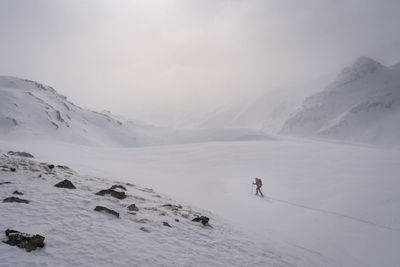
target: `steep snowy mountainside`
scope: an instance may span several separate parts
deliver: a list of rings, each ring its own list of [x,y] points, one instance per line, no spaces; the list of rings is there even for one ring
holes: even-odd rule
[[[0,78],[0,135],[4,138],[30,138],[53,139],[76,143],[95,145],[99,144],[120,145],[132,146],[145,143],[145,141],[137,137],[132,129],[144,127],[139,125],[129,127],[121,121],[116,119],[108,114],[91,111],[79,107],[68,101],[66,97],[57,93],[54,88],[39,83],[34,81],[2,76]]]
[[[361,57],[351,66],[344,69],[338,76],[337,80],[330,84],[322,91],[306,98],[302,106],[292,114],[282,127],[281,133],[291,135],[329,138],[387,146],[400,145],[400,125],[400,70],[398,66],[387,67],[372,59]]]

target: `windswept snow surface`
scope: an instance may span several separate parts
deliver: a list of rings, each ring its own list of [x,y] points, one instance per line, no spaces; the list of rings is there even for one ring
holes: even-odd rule
[[[260,246],[272,251],[286,260],[286,255],[290,255],[288,262],[298,266],[397,266],[400,261],[398,250],[400,243],[400,202],[399,192],[400,151],[374,148],[355,145],[295,139],[281,139],[265,141],[239,142],[219,142],[153,147],[129,148],[99,148],[61,143],[25,142],[12,143],[4,142],[0,143],[4,150],[17,150],[31,152],[42,161],[65,165],[90,176],[106,177],[149,187],[172,197],[177,201],[188,203],[206,210],[225,219],[253,242],[244,245],[242,255],[254,246],[257,252]],[[263,179],[265,198],[254,196],[251,192],[253,179],[257,176]],[[275,264],[266,257],[264,262],[253,262],[248,265],[266,266]],[[203,255],[215,256],[217,249],[205,250]],[[222,261],[215,261],[216,265],[227,265]],[[159,251],[164,246],[155,246],[154,250]],[[209,265],[205,262],[195,261],[201,265]],[[243,260],[236,265],[247,265]],[[15,251],[7,247],[7,252]]]
[[[206,211],[193,208],[187,205],[183,205],[150,189],[127,183],[117,183],[126,188],[127,199],[119,200],[112,197],[94,195],[100,190],[111,187],[117,182],[90,176],[85,176],[63,166],[49,169],[48,164],[16,157],[9,157],[3,153],[0,157],[0,164],[3,170],[0,175],[0,199],[9,198],[16,189],[24,194],[21,198],[29,200],[29,204],[13,203],[0,203],[0,221],[1,239],[4,239],[4,230],[11,229],[32,234],[39,234],[45,237],[45,247],[29,253],[19,248],[0,243],[0,266],[250,266],[295,266],[301,262],[306,266],[311,263],[279,250],[266,240],[262,243],[256,242],[234,229],[218,217]],[[64,179],[72,180],[77,189],[58,188],[52,186]],[[196,214],[210,216],[210,226],[192,221]],[[108,213],[94,211],[95,207],[101,205],[119,212],[119,218]],[[127,207],[134,202],[139,209],[132,214]],[[16,172],[7,171],[10,167],[17,168]],[[170,208],[164,205],[173,205],[178,208]]]

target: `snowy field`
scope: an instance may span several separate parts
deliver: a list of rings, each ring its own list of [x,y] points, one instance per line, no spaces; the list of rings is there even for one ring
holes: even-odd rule
[[[299,266],[397,266],[400,261],[398,250],[400,243],[400,202],[399,191],[400,151],[347,144],[280,138],[268,141],[218,142],[135,148],[110,148],[90,147],[54,142],[50,143],[29,141],[0,142],[3,151],[14,150],[31,152],[40,161],[69,166],[79,173],[91,176],[112,179],[151,188],[181,203],[186,203],[202,209],[221,218],[254,243],[248,243],[250,251],[265,247],[265,251],[279,251],[282,257],[287,257],[287,264]],[[253,195],[251,182],[257,176],[263,179],[265,199]],[[267,257],[263,262],[249,262],[249,265],[278,265]],[[188,261],[188,265],[210,265],[200,261]],[[224,266],[224,259],[209,263]],[[15,248],[7,247],[7,252]],[[238,261],[237,265],[247,265]],[[214,252],[209,250],[210,258]],[[236,264],[232,260],[228,265]]]

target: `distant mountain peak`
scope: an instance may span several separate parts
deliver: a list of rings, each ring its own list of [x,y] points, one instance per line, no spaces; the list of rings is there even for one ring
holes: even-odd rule
[[[385,67],[382,64],[377,61],[367,57],[362,56],[362,57],[357,58],[354,63],[350,66],[346,67],[340,72],[339,77],[342,79],[349,80],[353,80],[361,78],[368,74],[375,73],[379,71]]]

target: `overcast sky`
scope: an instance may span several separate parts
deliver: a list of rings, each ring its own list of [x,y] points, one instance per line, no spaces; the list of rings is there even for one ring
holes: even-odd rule
[[[400,1],[392,0],[259,0],[195,0],[124,1],[120,0],[47,0],[0,0],[0,75],[9,75],[32,79],[51,85],[78,105],[97,110],[107,109],[123,115],[137,114],[137,111],[167,114],[172,111],[209,109],[247,94],[254,94],[274,88],[291,87],[336,72],[359,56],[368,56],[390,65],[400,61]]]

